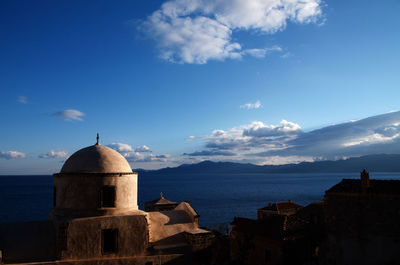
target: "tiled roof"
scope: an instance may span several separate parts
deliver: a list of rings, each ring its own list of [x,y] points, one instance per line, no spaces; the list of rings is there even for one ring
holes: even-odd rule
[[[369,183],[369,187],[367,189],[367,193],[372,194],[383,194],[400,195],[400,180],[381,180],[371,179]],[[361,181],[358,179],[343,179],[341,182],[335,185],[325,192],[327,193],[362,193]]]
[[[294,209],[300,208],[303,206],[294,203],[290,201],[285,201],[287,202],[279,202],[271,204],[265,207],[260,209],[261,210],[279,211],[282,211]]]
[[[152,201],[146,203],[150,203],[154,205],[163,205],[174,204],[178,205],[178,203],[176,202],[170,201],[166,199],[163,197],[156,199]]]

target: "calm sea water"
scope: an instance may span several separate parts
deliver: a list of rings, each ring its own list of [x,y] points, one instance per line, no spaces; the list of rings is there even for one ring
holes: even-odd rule
[[[166,199],[178,202],[188,200],[200,214],[200,225],[211,228],[217,228],[223,224],[231,222],[235,216],[256,218],[256,210],[272,202],[290,200],[302,205],[306,205],[314,201],[322,200],[325,190],[337,183],[343,178],[358,178],[360,173],[336,174],[206,174],[200,174],[165,176],[139,176],[138,192],[139,208],[144,210],[144,202],[158,198],[161,191]],[[53,185],[52,176],[0,176],[0,222],[27,221],[46,219],[52,207]],[[400,179],[400,173],[372,173],[370,178],[383,179]]]

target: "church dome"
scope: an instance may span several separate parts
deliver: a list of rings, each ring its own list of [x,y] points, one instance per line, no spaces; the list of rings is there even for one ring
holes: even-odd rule
[[[84,148],[76,152],[67,159],[62,168],[60,173],[132,173],[132,169],[127,161],[121,154],[114,150],[108,147],[99,144],[95,144],[95,145]]]

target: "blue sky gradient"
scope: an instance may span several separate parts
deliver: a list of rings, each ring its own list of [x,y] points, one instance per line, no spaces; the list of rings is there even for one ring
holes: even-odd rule
[[[359,139],[361,146],[397,143],[397,115],[388,112],[399,109],[400,87],[400,46],[399,21],[400,2],[396,0],[372,1],[310,1],[318,4],[319,13],[306,22],[286,18],[286,25],[278,28],[276,32],[266,32],[251,25],[247,27],[217,21],[218,7],[210,13],[198,9],[183,17],[192,19],[202,16],[231,32],[229,42],[241,44],[241,58],[227,57],[216,59],[203,52],[204,62],[188,62],[179,57],[173,62],[159,56],[166,51],[181,51],[182,46],[168,46],[163,38],[171,36],[176,28],[157,36],[152,30],[159,24],[148,24],[153,13],[162,10],[162,4],[169,3],[175,8],[183,6],[184,1],[0,1],[0,125],[0,174],[33,174],[57,172],[67,157],[80,148],[94,144],[96,133],[100,133],[102,144],[118,143],[130,146],[120,150],[132,163],[132,167],[157,168],[201,161],[207,159],[227,161],[250,162],[259,164],[295,162],[367,154],[374,148],[363,148],[356,152],[347,153],[337,149],[337,155],[318,152],[295,153],[276,152],[277,145],[266,145],[271,139],[264,135],[256,147],[246,144],[224,149],[236,155],[190,156],[186,154],[218,154],[219,149],[206,147],[215,140],[214,130],[223,130],[228,138],[216,140],[237,142],[249,128],[281,128],[280,149],[300,137],[298,132],[305,133],[333,125],[383,114],[395,116],[361,134],[354,133],[345,139]],[[389,137],[370,136],[383,128],[390,128],[396,131]],[[300,128],[288,134],[282,119]],[[265,50],[266,54],[255,56],[245,52],[254,49]],[[148,146],[152,152],[135,152],[135,147]],[[192,48],[203,43],[185,42],[186,47]],[[258,102],[262,106],[249,108],[244,105]],[[254,153],[267,153],[274,150],[274,154],[258,156]],[[75,114],[66,110],[79,111],[81,116]],[[12,150],[24,155],[11,155]],[[189,0],[194,3],[208,0]],[[359,137],[370,137],[368,142]],[[391,148],[388,152],[400,152]],[[268,3],[273,1],[255,1]]]

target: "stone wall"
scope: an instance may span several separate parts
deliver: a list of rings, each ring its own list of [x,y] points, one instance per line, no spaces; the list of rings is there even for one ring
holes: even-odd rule
[[[55,207],[51,215],[60,216],[96,216],[117,214],[119,215],[127,213],[132,210],[137,210],[137,173],[127,174],[104,174],[100,173],[84,174],[54,174],[55,202]],[[101,207],[101,191],[104,186],[115,186],[115,207]]]
[[[196,251],[204,249],[212,245],[214,237],[214,234],[208,232],[206,233],[195,233],[185,232],[185,238],[193,251]]]
[[[240,264],[255,264],[259,265],[270,264],[281,264],[283,259],[283,254],[282,249],[284,244],[284,240],[275,239],[267,237],[260,235],[255,235],[244,233],[236,229],[233,229],[230,236],[230,256],[231,260]]]
[[[6,263],[28,261],[36,261],[51,260],[56,258],[55,239],[55,230],[52,221],[35,221],[33,222],[5,223],[0,223],[0,249],[2,252],[2,261]]]
[[[358,237],[379,235],[380,236],[386,236],[390,237],[394,235],[400,235],[400,196],[395,196],[372,194],[331,194],[327,193],[325,197],[326,203],[325,213],[326,219],[326,225],[329,232],[337,234],[344,234]]]
[[[75,219],[69,222],[66,231],[66,243],[64,248],[59,253],[61,259],[72,259],[107,258],[144,255],[148,242],[148,233],[146,217],[143,215],[129,215],[125,216],[97,217]],[[117,246],[117,250],[113,253],[103,253],[102,248],[102,229],[118,229]]]
[[[99,265],[112,265],[116,264],[121,265],[179,265],[198,264],[191,259],[193,257],[187,257],[181,254],[169,254],[167,255],[141,256],[142,257],[125,257],[121,258],[117,257],[106,258],[92,259],[72,260],[50,261],[46,261],[38,263],[21,263],[20,265],[26,264],[35,265],[41,264],[42,265],[68,265],[72,264],[77,265],[90,265],[94,264]]]
[[[325,219],[327,236],[324,247],[324,264],[334,264],[398,264],[400,261],[398,254],[400,247],[400,197],[394,195],[374,194],[352,193],[327,193],[325,197]]]

